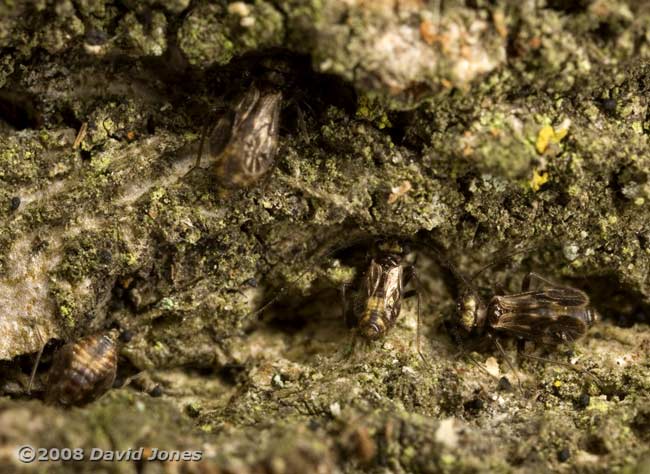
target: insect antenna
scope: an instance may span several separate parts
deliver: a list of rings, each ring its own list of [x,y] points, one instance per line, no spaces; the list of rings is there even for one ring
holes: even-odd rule
[[[497,259],[492,261],[488,264],[485,265],[478,270],[471,276],[471,280],[475,280],[478,276],[486,270],[492,267],[506,263],[511,260],[515,256],[524,253],[528,253],[530,252],[539,246],[539,242],[534,245],[531,245],[508,253]],[[501,253],[501,251],[497,251],[494,253]]]
[[[569,368],[575,371],[589,376],[593,378],[598,386],[602,391],[604,384],[604,380],[596,374],[586,369],[583,369],[576,367],[569,363],[558,361],[540,357],[522,353],[519,355],[530,359],[562,366]]]
[[[205,124],[202,128],[201,138],[199,143],[199,147],[197,153],[196,161],[194,167],[195,168],[199,168],[203,152],[204,145],[205,143],[205,139],[208,133],[209,125]]]
[[[312,260],[311,264],[294,278],[279,288],[262,306],[255,310],[250,312],[242,317],[241,321],[244,322],[262,313],[280,299],[289,288],[293,286],[298,282],[312,270],[314,266],[340,251],[360,244],[374,238],[375,237],[360,237],[341,245],[338,245],[326,251],[320,255],[318,248],[314,253],[317,255]]]
[[[469,288],[473,288],[473,285],[448,257],[446,257],[447,251],[445,248],[431,240],[426,240],[419,236],[414,238],[404,238],[404,240],[410,241],[417,247],[421,247],[432,252],[434,260],[440,265],[448,269],[452,274],[456,278]]]
[[[27,389],[27,394],[29,395],[31,394],[31,390],[36,374],[40,361],[46,345],[48,341],[44,341],[41,333],[39,328],[36,326],[36,331],[41,342],[41,345],[36,357],[31,373]]]
[[[27,394],[29,395],[31,394],[31,390],[40,361],[41,358],[46,344],[42,344],[39,350],[34,363],[31,373],[27,389]]]

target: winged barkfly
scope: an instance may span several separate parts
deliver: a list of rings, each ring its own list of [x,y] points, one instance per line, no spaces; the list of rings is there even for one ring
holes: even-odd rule
[[[45,398],[46,402],[64,405],[83,405],[96,399],[104,393],[112,386],[116,376],[118,354],[117,341],[118,331],[111,331],[90,335],[64,345],[55,354],[48,376]]]
[[[483,334],[487,330],[520,338],[540,342],[547,345],[556,345],[574,341],[584,336],[587,331],[599,318],[597,311],[590,306],[590,300],[584,292],[575,288],[557,285],[534,273],[529,273],[524,279],[521,292],[505,295],[494,295],[486,306],[474,290],[466,290],[458,303],[459,324],[469,333]],[[539,285],[536,289],[530,289],[533,282]]]
[[[587,294],[576,288],[558,285],[532,272],[523,279],[521,292],[501,295],[493,295],[486,305],[477,292],[468,285],[457,302],[457,322],[467,335],[486,336],[491,338],[502,335],[535,342],[553,347],[561,344],[574,342],[584,336],[589,328],[600,319],[598,312],[591,306]],[[497,339],[493,339],[497,347],[504,356],[506,355]],[[582,371],[570,365],[555,361],[548,361]],[[546,361],[546,359],[526,355],[526,357]],[[590,375],[594,376],[591,372],[585,371]],[[512,367],[506,356],[507,363]]]
[[[216,162],[214,168],[218,183],[228,189],[249,187],[263,177],[274,166],[277,153],[282,93],[274,90],[264,90],[253,85],[240,97],[233,108],[225,113],[218,121],[209,134],[207,142],[207,152]],[[199,151],[199,160],[202,151]]]

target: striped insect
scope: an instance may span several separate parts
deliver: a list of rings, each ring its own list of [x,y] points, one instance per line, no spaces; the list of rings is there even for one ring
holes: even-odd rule
[[[348,305],[344,286],[342,297],[344,318],[348,327],[353,328],[357,334],[368,340],[378,339],[384,336],[395,324],[400,314],[402,299],[415,293],[418,297],[418,330],[419,328],[419,293],[414,291],[405,292],[405,288],[415,276],[415,268],[407,258],[409,252],[405,247],[396,242],[383,242],[378,245],[374,255],[371,259],[366,270],[357,284],[358,288],[352,305]]]
[[[524,279],[521,292],[510,294],[493,296],[486,306],[474,290],[466,290],[459,300],[458,305],[459,324],[468,333],[483,335],[486,331],[534,341],[553,346],[574,341],[584,336],[589,328],[600,318],[597,311],[591,307],[589,297],[582,291],[572,287],[556,285],[535,273],[529,273]],[[534,282],[536,289],[530,289]]]
[[[583,337],[587,332],[600,318],[599,314],[590,304],[589,296],[582,291],[572,287],[558,285],[532,272],[525,276],[520,293],[493,295],[487,304],[460,274],[453,270],[464,283],[466,287],[457,302],[456,326],[452,326],[450,334],[462,348],[464,338],[459,333],[458,328],[467,336],[474,336],[491,339],[512,371],[517,374],[499,341],[499,336],[507,336],[531,341],[551,347],[555,347],[563,343],[571,343]],[[522,353],[524,357],[563,366],[592,377],[600,384],[600,378],[588,370],[580,369],[570,364]],[[466,355],[481,369],[486,370],[468,354]]]
[[[418,299],[417,304],[417,341],[418,353],[420,346],[420,302],[419,285],[410,249],[401,243],[405,239],[389,239],[379,240],[375,237],[362,237],[351,240],[346,244],[322,251],[315,261],[320,261],[341,251],[347,250],[369,241],[373,242],[372,249],[364,259],[364,271],[350,284],[341,286],[342,313],[346,326],[353,331],[356,339],[357,335],[366,340],[374,340],[381,339],[393,328],[399,317],[403,299],[416,295]],[[283,287],[261,307],[247,316],[258,315],[280,298],[287,288]],[[295,283],[307,273],[309,268],[301,273],[291,283]],[[412,290],[405,289],[412,282],[416,283],[416,288]],[[349,289],[354,294],[348,299]]]
[[[96,399],[112,387],[116,375],[118,355],[117,338],[117,330],[90,335],[66,344],[56,352],[48,376],[45,398],[47,403],[66,405],[84,405]]]

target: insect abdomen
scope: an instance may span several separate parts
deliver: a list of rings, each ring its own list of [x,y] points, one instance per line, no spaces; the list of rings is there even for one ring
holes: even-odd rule
[[[386,320],[386,312],[383,297],[371,296],[366,301],[364,309],[359,321],[358,328],[360,333],[365,337],[369,339],[375,339],[384,335],[391,324],[391,321]]]
[[[111,333],[104,333],[85,337],[77,341],[66,344],[55,355],[53,365],[49,374],[46,401],[50,403],[59,403],[63,405],[81,405],[93,401],[111,387],[115,379],[117,366],[117,347],[115,335]]]

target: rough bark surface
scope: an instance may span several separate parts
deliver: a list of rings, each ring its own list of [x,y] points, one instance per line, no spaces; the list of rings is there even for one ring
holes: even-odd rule
[[[173,1],[42,0],[0,3],[0,396],[0,463],[2,472],[230,472],[235,473],[486,472],[650,472],[650,284],[650,113],[650,1],[616,0],[373,0]],[[460,284],[449,264],[468,277],[492,263],[471,281],[485,295],[517,291],[529,270],[586,292],[603,317],[585,337],[557,349],[502,339],[503,352],[490,340],[459,344],[451,329]],[[365,255],[378,237],[424,242],[414,246],[421,304],[423,362],[416,348],[417,298],[406,299],[396,327],[378,342],[355,343],[341,316],[338,289],[364,270]],[[214,175],[214,156],[204,155],[196,168],[201,139],[248,88],[262,84],[283,93],[277,162],[267,177],[246,190],[224,190]],[[65,342],[114,327],[123,332],[117,380],[108,394],[87,406],[64,409],[41,402],[53,354]],[[203,462],[167,463],[62,462],[23,464],[15,458],[18,445],[41,447],[200,449]],[[30,394],[27,389],[34,359],[45,348]],[[277,296],[264,314],[250,312]]]

